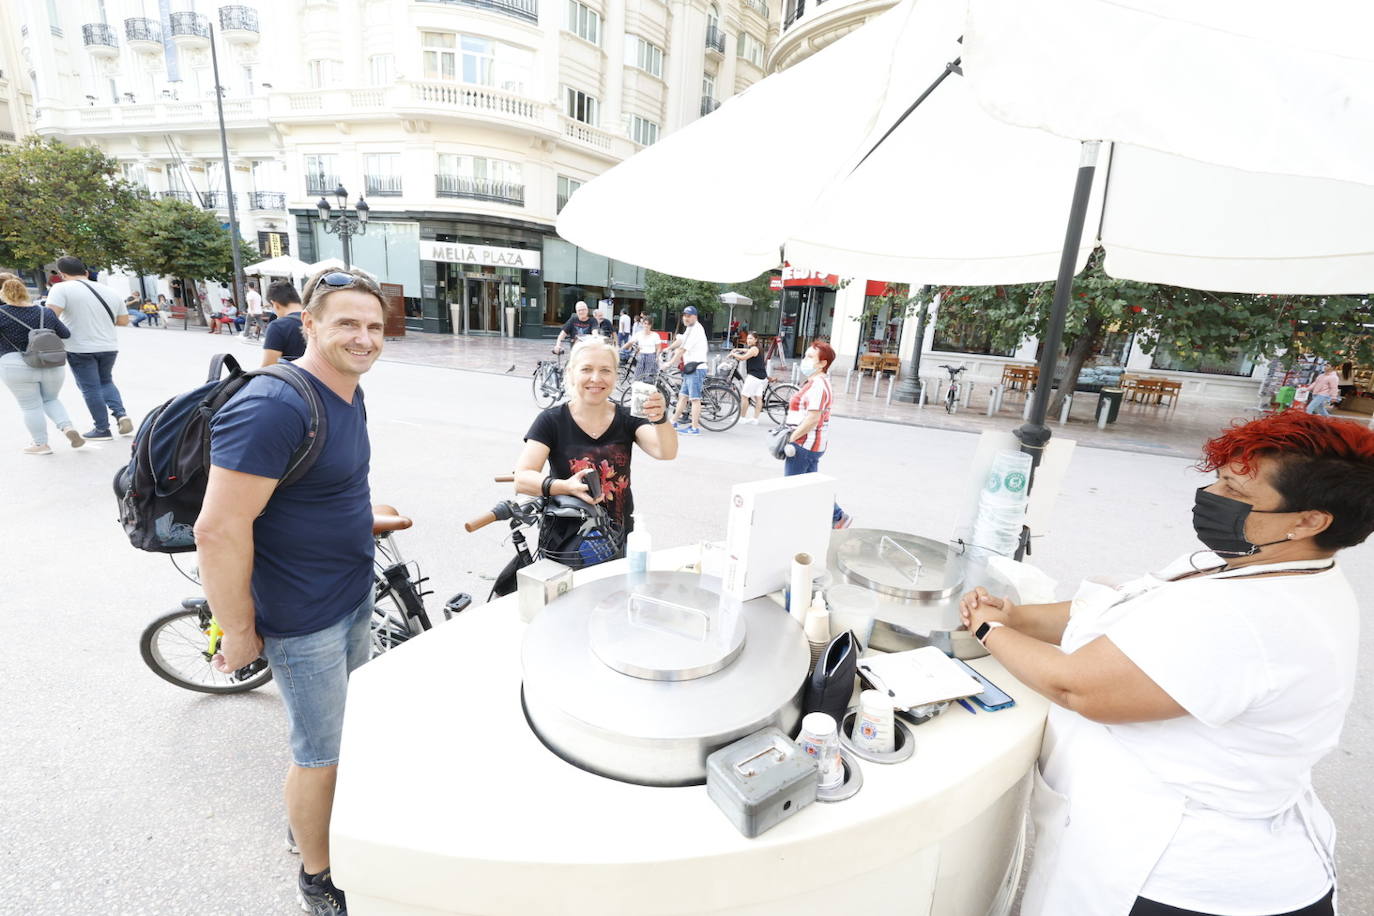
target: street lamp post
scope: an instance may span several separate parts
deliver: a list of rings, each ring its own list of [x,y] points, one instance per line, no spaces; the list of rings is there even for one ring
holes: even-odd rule
[[[356,216],[350,215],[346,208],[348,193],[340,183],[334,191],[338,204],[338,213],[334,216],[333,209],[326,197],[322,196],[317,203],[317,212],[326,232],[339,235],[342,245],[343,259],[347,268],[351,268],[351,249],[350,240],[352,236],[365,234],[371,208],[361,194],[354,205]]]

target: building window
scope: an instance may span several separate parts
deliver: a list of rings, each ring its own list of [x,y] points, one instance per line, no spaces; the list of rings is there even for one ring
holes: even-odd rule
[[[583,182],[570,177],[558,175],[557,200],[557,211],[561,211],[576,190],[582,186]]]
[[[761,70],[764,65],[764,47],[761,41],[749,33],[741,32],[738,37],[737,44],[737,55],[753,64]]]
[[[658,78],[662,78],[663,53],[660,48],[640,37],[626,34],[625,39],[625,65],[638,68]]]
[[[715,75],[710,73],[704,73],[702,81],[702,94],[704,98],[716,99],[716,82]]]
[[[993,346],[993,330],[984,314],[976,310],[965,307],[943,298],[937,312],[932,350],[1010,357],[1014,354],[1015,348],[998,349]]]
[[[456,60],[456,35],[452,33],[422,32],[423,76],[427,79],[455,80],[457,71]]]
[[[567,116],[575,120],[594,126],[599,125],[599,104],[596,98],[584,92],[565,86],[565,112]]]
[[[369,81],[371,86],[385,86],[390,84],[395,80],[394,55],[390,54],[371,55],[368,60],[369,74]]]
[[[531,51],[477,36],[460,35],[461,61],[461,78],[463,82],[491,87],[518,94],[523,94],[526,86],[532,84],[533,55]]]
[[[332,154],[307,154],[305,158],[305,171],[307,183],[307,194],[331,194],[338,185],[339,181],[336,163],[336,156]]]
[[[659,132],[659,125],[637,115],[631,115],[629,119],[629,137],[636,143],[642,146],[651,145],[657,141]]]
[[[1173,354],[1158,352],[1153,356],[1152,369],[1245,377],[1249,377],[1254,373],[1255,359],[1237,351],[1228,359],[1205,358],[1198,356],[1181,357]]]
[[[335,61],[324,59],[314,59],[307,61],[307,81],[310,88],[320,89],[332,86],[334,82],[335,66]]]
[[[520,205],[524,204],[524,189],[521,163],[502,160],[454,154],[439,154],[436,177],[436,195],[442,197],[460,197]]]
[[[400,155],[392,153],[368,153],[363,155],[364,165],[365,193],[370,196],[400,196],[402,192],[402,184],[400,164]]]
[[[601,17],[596,11],[576,0],[566,0],[564,29],[577,35],[581,38],[599,46],[599,38],[601,27]]]

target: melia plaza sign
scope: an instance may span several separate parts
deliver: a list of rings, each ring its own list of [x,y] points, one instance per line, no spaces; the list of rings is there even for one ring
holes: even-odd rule
[[[422,240],[420,244],[420,260],[537,270],[541,267],[541,252],[531,250]]]

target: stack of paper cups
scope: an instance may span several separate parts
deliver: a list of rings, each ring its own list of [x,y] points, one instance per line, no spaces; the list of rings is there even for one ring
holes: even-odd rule
[[[1012,556],[1016,550],[1024,521],[1031,469],[1031,457],[1023,452],[1007,450],[996,453],[982,492],[971,537],[974,544],[1005,556]]]
[[[856,714],[851,734],[851,739],[857,747],[874,753],[889,753],[895,749],[895,714],[890,699],[879,690],[863,690],[860,696],[860,706]]]
[[[829,612],[823,602],[818,602],[811,607],[806,617],[804,628],[805,633],[810,649],[812,671],[830,640],[830,619]]]
[[[799,624],[804,624],[807,611],[811,602],[813,577],[811,554],[799,553],[794,556],[791,569],[788,610]]]

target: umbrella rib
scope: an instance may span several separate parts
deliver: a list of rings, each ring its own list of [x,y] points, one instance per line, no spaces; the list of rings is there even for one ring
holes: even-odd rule
[[[961,58],[957,58],[953,61],[946,64],[943,72],[934,81],[902,114],[896,121],[853,168],[851,174],[859,168],[927,97],[953,72],[962,75],[961,64]]]
[[[1099,223],[1095,240],[1097,244],[1101,244],[1106,212],[1109,196],[1110,184],[1114,159],[1115,142],[1109,142],[1107,164],[1104,179],[1101,210],[1099,216]]]

